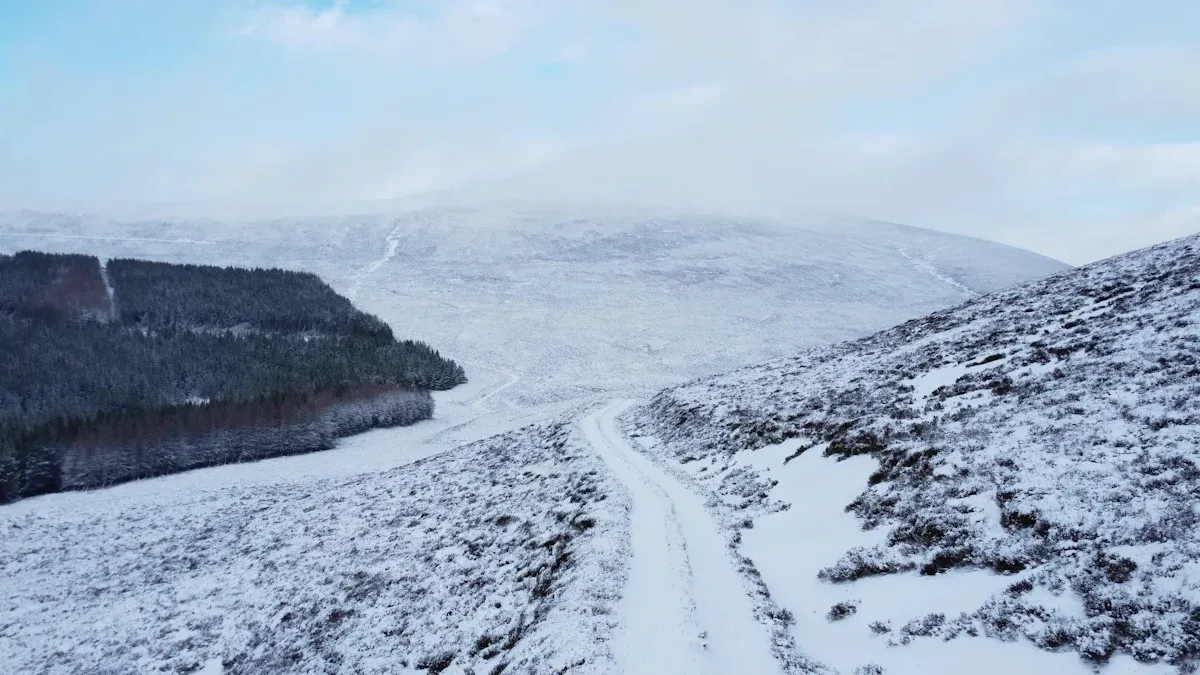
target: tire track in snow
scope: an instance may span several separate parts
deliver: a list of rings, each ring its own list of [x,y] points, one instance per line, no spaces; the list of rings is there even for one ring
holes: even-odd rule
[[[732,560],[727,555],[725,538],[705,507],[704,501],[632,448],[615,428],[615,417],[632,405],[632,401],[616,400],[582,418],[579,424],[587,440],[632,494],[630,572],[619,607],[621,625],[615,638],[614,653],[624,675],[717,675],[747,673],[770,675],[783,672],[773,655],[767,629],[755,619],[753,603]]]

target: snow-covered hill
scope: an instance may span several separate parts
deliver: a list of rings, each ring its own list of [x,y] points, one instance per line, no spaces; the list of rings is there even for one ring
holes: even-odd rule
[[[666,390],[627,418],[627,430],[681,475],[715,498],[713,505],[738,527],[735,550],[751,561],[775,600],[797,617],[791,633],[809,656],[843,673],[878,664],[886,673],[1071,672],[1084,662],[1111,663],[1110,672],[1158,672],[1134,661],[1192,668],[1200,655],[1200,239],[1192,236],[980,298],[875,335]]]
[[[857,336],[960,302],[975,293],[991,291],[1065,269],[1062,264],[1028,252],[988,242],[914,228],[863,221],[819,219],[797,222],[744,219],[638,208],[503,206],[428,209],[389,215],[261,221],[116,221],[100,218],[21,213],[0,214],[0,250],[27,248],[249,266],[276,265],[316,272],[361,307],[386,319],[399,335],[425,340],[456,359],[518,373],[522,379],[496,403],[520,406],[622,393],[646,393],[693,378]]]

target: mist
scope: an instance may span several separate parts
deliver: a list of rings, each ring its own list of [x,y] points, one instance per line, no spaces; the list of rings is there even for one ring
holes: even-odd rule
[[[731,2],[454,1],[442,3],[357,2],[260,4],[183,2],[168,8],[133,1],[89,4],[89,11],[54,17],[14,17],[0,75],[0,124],[21,131],[0,142],[0,207],[98,211],[107,213],[260,218],[395,209],[406,205],[500,199],[651,204],[752,216],[791,217],[801,213],[839,213],[911,224],[1003,241],[1077,264],[1200,230],[1200,65],[1200,51],[1185,26],[1200,23],[1200,8],[1164,0],[1140,5],[1019,0],[837,3]]]

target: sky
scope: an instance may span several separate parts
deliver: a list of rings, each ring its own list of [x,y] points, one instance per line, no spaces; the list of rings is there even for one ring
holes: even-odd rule
[[[1078,264],[1200,230],[1200,4],[1190,0],[509,0],[246,0],[3,0],[0,11],[0,208],[98,208],[117,204],[262,205],[296,214],[314,208],[362,209],[364,204],[431,193],[449,202],[467,197],[648,203],[746,215],[850,214],[973,235],[1013,244]]]

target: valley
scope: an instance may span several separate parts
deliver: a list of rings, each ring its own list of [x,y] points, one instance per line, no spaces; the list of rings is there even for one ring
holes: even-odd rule
[[[34,672],[73,673],[88,659],[115,664],[109,672],[295,673],[840,673],[862,675],[958,672],[1173,673],[1186,664],[1195,638],[1189,623],[1186,562],[1194,540],[1178,527],[1151,546],[1154,505],[1177,499],[1171,476],[1192,475],[1179,452],[1164,450],[1146,462],[1127,455],[1145,498],[1121,511],[1096,510],[1135,488],[1114,473],[1101,493],[1072,482],[1112,456],[1052,454],[1040,439],[1083,432],[1068,415],[1090,414],[1113,435],[1061,442],[1097,450],[1149,442],[1158,427],[1165,448],[1195,442],[1179,391],[1147,392],[1122,373],[1158,367],[1164,383],[1186,362],[1195,252],[1180,242],[1076,271],[1014,249],[899,226],[859,223],[839,229],[697,221],[661,214],[566,220],[550,214],[440,212],[341,221],[301,238],[195,222],[149,227],[23,216],[47,248],[156,258],[254,266],[270,259],[314,271],[399,334],[427,340],[467,369],[468,383],[434,394],[434,419],[345,438],[332,450],[191,471],[89,491],[45,495],[0,507],[0,572],[12,580],[0,605],[0,657]],[[1044,521],[1055,542],[1088,536],[1105,543],[1096,555],[1049,553],[1036,539]],[[1037,395],[1065,412],[1052,423],[1011,402]],[[1122,415],[1082,393],[1099,371]],[[1067,524],[1049,515],[1069,499],[1082,518]],[[990,439],[1015,437],[1012,467]],[[1125,582],[1106,572],[1126,558],[1137,563]],[[1069,534],[1069,527],[1108,527],[1107,535]],[[1106,615],[1105,601],[1134,614]]]
[[[1200,86],[1200,2],[651,0],[0,0],[0,675],[1200,675]]]

